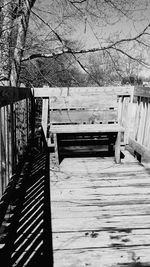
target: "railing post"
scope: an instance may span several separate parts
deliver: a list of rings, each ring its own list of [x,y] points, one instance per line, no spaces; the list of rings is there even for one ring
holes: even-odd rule
[[[16,165],[16,159],[15,146],[16,148],[15,139],[15,127],[16,129],[15,125],[16,127],[15,122],[15,117],[14,106],[12,103],[10,106],[10,120],[11,136],[11,155],[12,169],[12,173],[14,173]]]
[[[31,142],[34,142],[35,128],[35,102],[34,97],[35,96],[31,95],[31,112],[30,116],[31,130]]]
[[[49,104],[49,100],[48,98],[44,98],[42,102],[42,125],[44,133],[46,139],[47,141],[47,134],[48,120],[48,116]]]
[[[118,99],[118,123],[125,128],[124,139],[123,143],[124,145],[128,144],[129,128],[130,130],[131,123],[130,116],[131,116],[130,112],[131,108],[130,104],[131,102],[131,95],[127,94],[126,95],[122,94],[119,94],[118,97],[119,101]]]
[[[1,133],[2,129],[1,127],[0,130],[0,199],[2,195],[2,131]],[[0,111],[0,126],[2,124],[1,121],[1,108]]]

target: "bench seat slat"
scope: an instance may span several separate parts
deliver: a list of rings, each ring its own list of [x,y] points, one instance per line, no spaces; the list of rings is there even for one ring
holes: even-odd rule
[[[51,125],[50,130],[51,133],[57,133],[59,134],[64,133],[93,133],[110,132],[124,132],[124,128],[118,124],[83,124],[79,125]]]

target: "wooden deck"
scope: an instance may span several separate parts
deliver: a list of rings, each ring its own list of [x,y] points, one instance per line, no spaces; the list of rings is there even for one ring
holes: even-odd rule
[[[79,267],[88,266],[93,267],[138,266],[150,266],[150,176],[149,178],[150,171],[143,166],[127,151],[123,151],[125,157],[120,164],[115,164],[113,157],[73,158],[67,158],[62,161],[60,165],[60,172],[55,169],[53,156],[51,153],[51,189],[52,211],[53,246],[54,256],[54,267]]]

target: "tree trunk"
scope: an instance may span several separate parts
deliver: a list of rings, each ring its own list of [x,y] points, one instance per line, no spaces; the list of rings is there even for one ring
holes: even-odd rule
[[[12,5],[10,0],[3,0],[1,11],[1,24],[2,22],[0,41],[0,81],[2,85],[9,85],[10,79],[11,61],[11,46],[10,48],[11,40],[11,35],[13,23],[13,17],[9,14],[12,14]]]
[[[16,42],[14,50],[13,60],[12,61],[11,68],[10,81],[12,86],[16,86],[18,85],[19,77],[20,73],[21,61],[23,55],[25,44],[29,21],[31,10],[31,9],[35,2],[35,0],[21,0],[19,2],[16,14],[16,32],[17,30]]]
[[[17,86],[19,78],[21,61],[25,45],[26,36],[28,27],[31,10],[36,0],[3,0],[0,13],[2,26],[1,25],[0,39],[1,37],[0,44],[0,80],[1,84],[6,85]]]

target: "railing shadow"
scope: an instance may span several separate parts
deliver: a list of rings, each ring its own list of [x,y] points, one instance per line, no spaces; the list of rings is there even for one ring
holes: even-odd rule
[[[0,254],[0,258],[5,262],[4,266],[15,266],[19,267],[24,266],[30,267],[31,266],[42,266],[44,261],[48,264],[44,266],[52,266],[53,259],[52,250],[51,222],[50,205],[49,169],[49,154],[46,152],[40,152],[36,150],[29,154],[26,162],[16,185],[2,225],[3,230],[0,235],[4,237],[0,241],[1,245]]]

